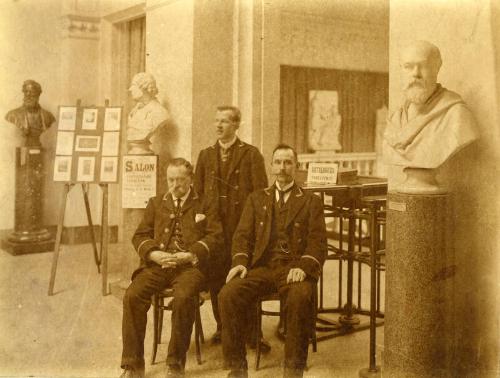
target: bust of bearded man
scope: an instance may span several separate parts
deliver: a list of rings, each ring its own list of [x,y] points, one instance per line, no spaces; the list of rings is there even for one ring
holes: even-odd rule
[[[437,76],[442,63],[440,51],[436,46],[426,41],[414,41],[403,49],[401,53],[402,88],[405,96],[403,105],[389,117],[383,140],[384,163],[403,167],[408,177],[406,182],[398,190],[402,192],[413,193],[437,193],[441,191],[434,179],[435,170],[460,150],[478,138],[473,115],[459,94],[445,88],[437,82]]]
[[[39,98],[42,92],[40,84],[33,80],[27,80],[23,83],[22,90],[24,94],[23,103],[21,107],[11,110],[6,114],[5,119],[9,122],[14,124],[22,131],[25,138],[25,142],[24,146],[29,147],[41,147],[40,135],[54,123],[55,119],[52,113],[42,108],[39,104]]]

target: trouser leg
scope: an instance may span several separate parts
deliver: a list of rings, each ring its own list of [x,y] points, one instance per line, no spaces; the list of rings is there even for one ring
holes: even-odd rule
[[[221,250],[221,253],[217,259],[215,265],[216,265],[214,273],[210,278],[209,288],[213,315],[217,326],[217,331],[221,331],[221,320],[219,308],[218,297],[220,291],[225,284],[225,281],[231,265],[231,240],[232,236],[231,231],[224,225],[224,245]]]
[[[139,272],[134,278],[132,282],[126,291],[123,301],[122,335],[123,347],[121,364],[122,368],[128,367],[138,369],[144,367],[144,339],[146,330],[147,316],[147,312],[151,305],[151,297],[154,293],[164,289],[168,284],[172,277],[171,273],[158,267],[148,267]]]
[[[184,368],[186,357],[186,353],[189,347],[195,316],[196,309],[198,305],[199,296],[199,292],[204,280],[204,276],[197,268],[191,267],[180,268],[175,270],[176,274],[172,281],[172,286],[174,291],[172,305],[171,328],[171,335],[168,348],[167,364]]]
[[[221,329],[221,321],[218,302],[218,296],[221,290],[225,283],[225,275],[223,278],[222,276],[213,281],[210,285],[210,292],[211,304],[214,318],[216,322],[217,326],[217,330],[220,331]]]
[[[303,371],[306,365],[308,353],[308,347],[314,312],[313,307],[313,291],[315,287],[314,282],[306,279],[306,281],[294,283],[287,285],[280,290],[280,294],[284,295],[285,301],[286,325],[285,352],[285,377],[302,377]]]
[[[219,305],[222,324],[222,346],[225,363],[231,370],[247,370],[245,341],[246,339],[246,331],[250,313],[254,312],[255,307],[255,303],[258,297],[272,292],[275,287],[273,283],[272,271],[265,267],[261,267],[249,271],[246,277],[242,279],[238,277],[233,279],[223,287],[219,295]]]

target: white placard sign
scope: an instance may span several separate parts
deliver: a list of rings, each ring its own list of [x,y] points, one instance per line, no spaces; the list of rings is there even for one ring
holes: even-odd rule
[[[338,163],[322,163],[310,162],[308,167],[307,184],[337,184]]]
[[[154,197],[156,194],[157,172],[158,169],[157,156],[128,155],[123,157],[122,172],[122,208],[145,208],[150,197]]]

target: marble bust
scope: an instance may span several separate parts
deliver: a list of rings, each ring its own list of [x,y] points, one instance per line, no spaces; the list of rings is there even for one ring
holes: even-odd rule
[[[41,147],[40,135],[52,125],[55,121],[54,116],[48,111],[42,108],[39,104],[39,98],[42,92],[42,89],[40,84],[33,80],[27,80],[23,83],[22,90],[24,97],[22,106],[15,109],[11,110],[6,114],[5,119],[9,122],[17,126],[22,132],[25,138],[24,145],[26,147]]]
[[[136,103],[128,117],[127,131],[128,151],[129,154],[151,154],[150,144],[150,140],[158,128],[165,124],[169,116],[168,112],[159,102],[156,97],[158,91],[154,77],[148,73],[139,73],[134,76],[131,84],[129,90],[133,99]]]
[[[407,181],[397,190],[401,192],[416,193],[439,193],[441,190],[434,178],[436,168],[440,167],[443,163],[465,146],[477,139],[474,117],[460,95],[445,88],[437,82],[438,73],[442,63],[440,51],[436,46],[426,41],[415,41],[406,46],[401,53],[401,78],[404,95],[404,104],[389,117],[383,140],[384,163],[392,165],[402,166],[407,174]]]

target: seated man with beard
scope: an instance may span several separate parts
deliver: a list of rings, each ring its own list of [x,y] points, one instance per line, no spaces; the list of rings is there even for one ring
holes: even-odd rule
[[[442,63],[440,51],[436,46],[426,41],[415,41],[404,48],[401,54],[402,83],[405,96],[403,106],[390,116],[384,137],[384,154],[386,163],[407,167],[422,168],[437,168],[456,152],[477,138],[474,128],[475,123],[472,114],[460,96],[456,93],[446,89],[437,82],[437,76]]]

